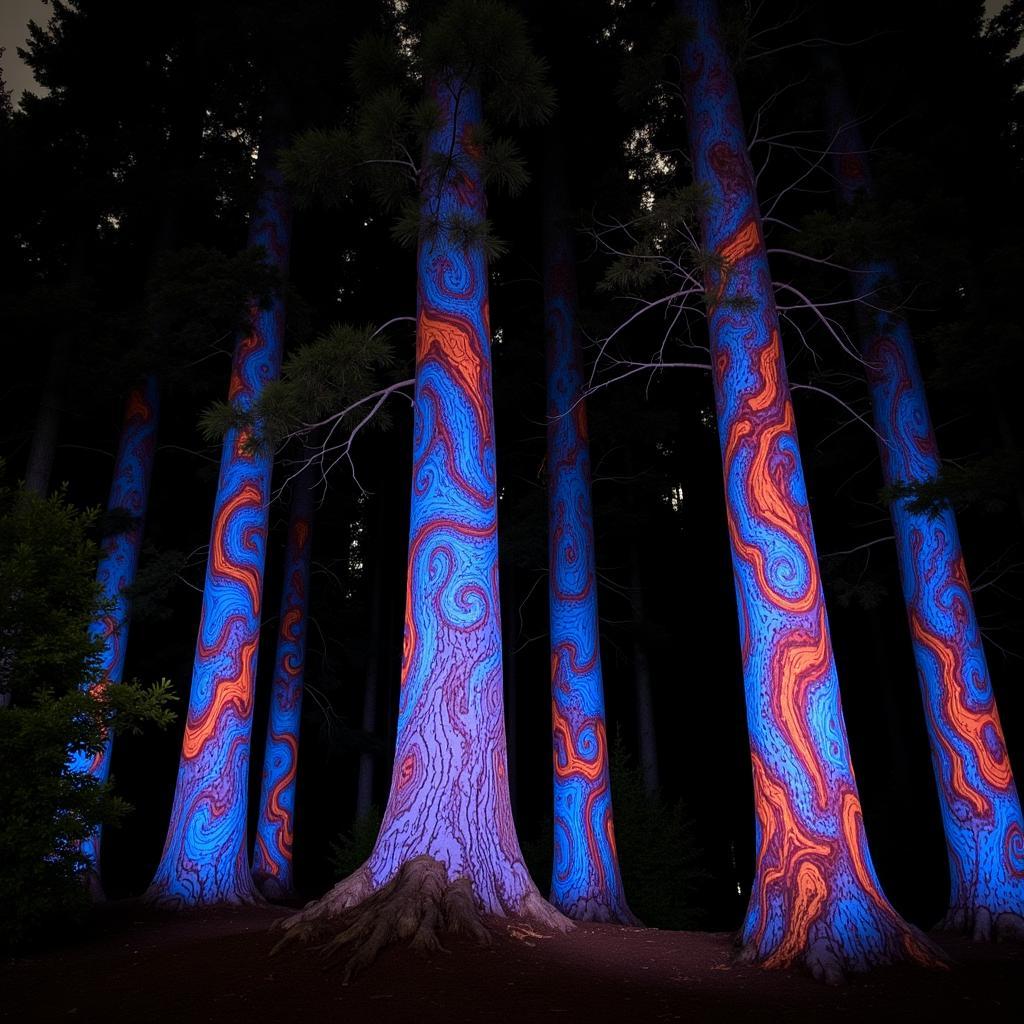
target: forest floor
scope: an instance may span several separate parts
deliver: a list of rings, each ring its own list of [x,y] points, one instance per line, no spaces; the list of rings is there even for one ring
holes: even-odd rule
[[[956,937],[938,936],[957,966],[944,972],[894,966],[830,989],[801,974],[737,966],[728,933],[674,932],[591,924],[567,936],[506,935],[487,948],[456,937],[446,940],[447,953],[423,955],[395,946],[347,987],[310,950],[290,950],[270,959],[270,924],[289,911],[270,907],[167,915],[133,903],[113,904],[99,912],[86,942],[9,961],[0,967],[0,1020],[54,1022],[233,1022],[350,1021],[368,1024],[399,1020],[417,1024],[502,1021],[770,1021],[933,1022],[954,1018],[1016,1020],[1024,1006],[1024,945],[978,945]]]

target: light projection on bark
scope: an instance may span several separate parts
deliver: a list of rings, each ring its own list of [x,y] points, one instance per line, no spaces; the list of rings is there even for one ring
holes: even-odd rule
[[[437,126],[427,138],[420,181],[423,222],[417,253],[418,310],[411,511],[402,678],[391,788],[379,835],[368,861],[323,898],[286,922],[287,938],[312,938],[336,931],[333,949],[352,941],[357,949],[346,970],[350,974],[398,936],[427,949],[437,948],[436,932],[447,926],[487,940],[480,915],[527,918],[564,931],[570,924],[540,896],[523,862],[510,808],[503,709],[502,658],[498,578],[497,503],[486,258],[472,231],[484,221],[485,199],[477,138],[481,117],[479,89],[456,76],[440,75],[429,88],[439,113]],[[350,907],[354,916],[331,923]]]
[[[125,517],[119,529],[102,540],[97,575],[104,600],[110,603],[109,610],[90,627],[91,636],[102,639],[102,651],[99,665],[101,676],[94,689],[122,682],[131,615],[130,590],[135,581],[142,541],[147,502],[155,450],[159,411],[159,389],[156,379],[151,376],[130,392],[126,402],[122,430],[114,465],[114,474],[107,506],[108,513]],[[68,765],[71,771],[88,773],[103,783],[109,779],[113,734],[108,733],[102,750],[91,756],[80,753],[73,754]],[[96,895],[100,897],[100,852],[101,830],[97,829],[81,846],[81,853],[88,863],[89,884]]]
[[[269,898],[278,899],[290,895],[293,889],[292,851],[295,819],[295,797],[305,662],[313,503],[308,473],[296,478],[289,521],[277,647],[272,685],[262,781],[253,860],[253,877],[260,891]]]
[[[910,498],[902,498],[890,506],[904,596],[927,725],[949,859],[951,886],[949,909],[941,925],[984,939],[1000,936],[1024,937],[1024,820],[1004,740],[959,539],[955,512],[948,506],[934,512],[913,512]],[[939,476],[941,465],[911,332],[906,321],[885,311],[875,293],[897,279],[894,265],[880,261],[862,265],[852,276],[855,293],[867,297],[869,307],[862,319],[862,352],[873,406],[873,423],[878,436],[885,485],[923,484]],[[861,134],[837,87],[830,98],[830,119],[835,152],[834,171],[841,198],[848,204],[872,190]]]
[[[684,0],[680,9],[694,24],[694,32],[682,49],[690,147],[696,179],[710,198],[701,215],[703,247],[715,257],[707,273],[710,339],[739,624],[753,774],[757,841],[756,874],[742,931],[743,959],[774,968],[804,963],[817,977],[836,982],[844,973],[902,959],[937,962],[927,939],[899,917],[883,894],[869,854],[846,735],[797,438],[756,194],[734,79],[718,33],[716,6],[709,0]]]
[[[547,451],[549,514],[549,601],[551,648],[554,784],[554,852],[550,898],[553,905],[572,919],[638,924],[625,899],[616,851],[610,785],[599,637],[588,434],[576,316],[576,280],[571,241],[561,202],[559,155],[553,153],[547,165],[544,244],[544,288],[547,370]]]
[[[250,872],[246,833],[248,775],[254,677],[258,645],[272,459],[269,451],[248,449],[245,432],[234,427],[225,434],[215,504],[190,699],[170,824],[161,860],[146,897],[171,906],[250,902],[258,898]],[[250,409],[268,381],[278,377],[282,356],[284,309],[282,297],[276,296],[268,309],[252,309],[251,329],[236,342],[228,399],[237,409]],[[265,185],[250,227],[248,244],[264,248],[268,262],[285,274],[290,246],[290,212],[278,174],[268,168],[262,172]]]

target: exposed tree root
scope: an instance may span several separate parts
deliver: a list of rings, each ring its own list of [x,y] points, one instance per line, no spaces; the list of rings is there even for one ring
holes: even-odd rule
[[[295,943],[314,943],[326,961],[334,961],[354,949],[342,967],[342,983],[347,983],[390,945],[402,942],[422,951],[445,952],[438,936],[443,933],[467,935],[482,945],[491,944],[492,933],[479,909],[468,877],[449,881],[446,865],[425,854],[406,861],[390,881],[375,891],[367,865],[333,888],[326,896],[274,926],[285,933],[272,950],[272,955]],[[561,931],[571,929],[571,924],[536,893],[526,896],[516,916],[540,927]]]
[[[892,941],[881,947],[859,943],[846,936],[845,943],[827,933],[809,936],[806,945],[800,952],[782,956],[777,952],[765,955],[754,942],[743,945],[737,955],[737,963],[762,966],[767,969],[806,968],[815,980],[831,986],[844,985],[849,975],[865,973],[877,967],[882,967],[901,962],[913,962],[923,967],[946,968],[950,963],[948,955],[922,932],[912,925],[904,923],[902,927],[909,932],[909,944],[906,940],[908,936],[892,935]]]
[[[970,935],[973,942],[1008,941],[1024,941],[1024,916],[1010,911],[992,913],[987,907],[960,907],[950,908],[945,916],[936,926],[936,930],[953,932]]]

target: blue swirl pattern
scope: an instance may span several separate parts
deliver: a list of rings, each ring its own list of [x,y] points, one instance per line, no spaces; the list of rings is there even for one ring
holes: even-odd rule
[[[172,907],[252,902],[258,898],[249,867],[246,833],[248,777],[254,675],[256,666],[273,455],[266,450],[247,451],[245,431],[232,427],[224,437],[189,706],[171,818],[163,853],[146,898]],[[236,341],[229,393],[229,401],[240,410],[249,410],[268,383],[280,374],[284,329],[284,302],[278,294],[267,309],[252,308],[251,329]],[[249,245],[263,247],[268,263],[286,274],[291,238],[290,209],[279,173],[269,167],[262,167],[263,190],[249,229]]]
[[[754,783],[757,843],[756,873],[742,933],[744,959],[774,968],[803,963],[816,975],[830,979],[900,959],[932,962],[928,941],[898,916],[882,893],[869,853],[846,736],[767,255],[735,81],[719,33],[714,0],[683,0],[680,11],[694,23],[694,34],[683,44],[683,80],[695,181],[706,189],[709,200],[701,215],[703,247],[712,257],[706,276],[710,340],[737,603]]]
[[[313,498],[307,473],[302,473],[295,482],[290,515],[277,645],[253,861],[253,876],[258,888],[267,898],[278,899],[289,896],[293,890],[292,851],[294,831],[296,778],[303,692],[310,570]]]
[[[552,680],[554,823],[554,852],[550,901],[572,919],[637,924],[625,898],[616,849],[608,764],[603,683],[600,657],[589,448],[579,341],[576,325],[576,282],[571,240],[556,203],[550,201],[545,211],[544,290],[547,362],[547,451],[549,514],[549,604]],[[553,180],[545,184],[554,196],[557,185]]]
[[[100,680],[89,692],[122,682],[131,615],[130,589],[135,581],[142,541],[159,417],[159,386],[155,377],[149,375],[141,385],[132,389],[126,401],[122,430],[114,465],[114,474],[107,506],[108,511],[128,517],[128,528],[103,538],[97,574],[104,600],[109,603],[109,610],[90,626],[90,635],[101,640]],[[86,772],[103,783],[109,778],[114,733],[108,731],[103,749],[92,756],[77,751],[69,760],[69,771]],[[96,893],[100,893],[100,854],[101,832],[99,828],[81,844],[81,853],[87,862],[89,883]]]
[[[893,502],[890,509],[914,654],[925,711],[950,867],[950,904],[943,925],[986,939],[993,933],[1024,936],[1024,819],[1004,739],[960,544],[955,513],[948,506],[933,514],[913,511],[907,498]],[[928,483],[941,473],[941,464],[909,324],[872,303],[872,311],[862,321],[862,346],[886,486]],[[861,135],[837,86],[830,98],[830,125],[834,139],[834,174],[842,200],[849,204],[872,188]],[[897,277],[892,263],[879,261],[860,266],[852,276],[855,294],[868,296]]]
[[[497,915],[516,914],[527,898],[540,899],[523,863],[510,809],[503,709],[494,440],[487,271],[483,247],[466,229],[483,223],[485,196],[480,163],[480,96],[476,86],[451,74],[432,79],[428,90],[439,111],[438,125],[426,140],[421,181],[421,209],[425,224],[417,252],[418,302],[413,470],[402,682],[392,783],[383,823],[367,867],[376,886],[387,882],[407,859],[426,854],[445,864],[451,880],[469,878],[481,910]]]

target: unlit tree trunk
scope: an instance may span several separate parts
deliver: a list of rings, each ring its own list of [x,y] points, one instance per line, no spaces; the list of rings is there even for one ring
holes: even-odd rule
[[[367,654],[364,679],[361,726],[364,738],[376,737],[380,655],[381,619],[384,613],[383,598],[384,553],[381,541],[382,530],[377,530],[377,546],[374,556],[373,580],[370,598],[370,618],[368,631]],[[359,758],[355,815],[357,820],[367,818],[373,806],[373,796],[376,755],[371,749],[363,749]]]
[[[641,772],[645,790],[652,798],[659,791],[660,783],[657,756],[657,743],[652,695],[652,683],[647,652],[648,635],[638,548],[634,540],[630,545],[630,603],[632,622],[632,647],[634,690]]]
[[[64,332],[55,339],[49,358],[43,389],[35,419],[25,475],[25,488],[43,498],[49,493],[54,458],[62,411],[63,393],[67,364],[71,349],[70,337]]]

